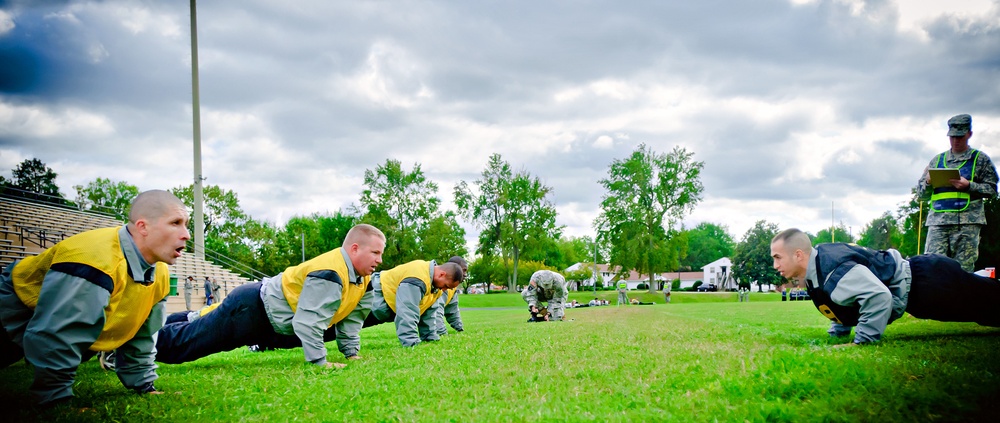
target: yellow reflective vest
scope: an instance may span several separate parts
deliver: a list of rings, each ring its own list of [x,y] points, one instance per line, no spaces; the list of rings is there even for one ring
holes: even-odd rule
[[[370,282],[370,276],[361,277],[361,283],[357,283],[349,278],[350,273],[341,248],[337,248],[296,266],[288,267],[282,274],[282,292],[285,298],[293,312],[297,311],[297,306],[304,282],[310,273],[324,271],[336,272],[342,283],[342,292],[340,305],[329,324],[330,327],[342,320],[354,310],[363,296]]]
[[[166,263],[156,263],[153,283],[146,285],[135,282],[129,273],[127,260],[122,250],[119,235],[120,226],[93,230],[75,235],[60,242],[38,255],[21,260],[13,269],[12,278],[15,293],[28,308],[35,309],[45,276],[50,269],[85,279],[108,290],[110,294],[109,302],[104,308],[105,324],[97,340],[88,348],[92,351],[109,351],[119,347],[134,337],[149,315],[153,307],[169,293],[169,271]]]
[[[383,294],[386,303],[394,313],[397,311],[396,304],[396,293],[400,284],[404,279],[413,278],[420,280],[424,284],[425,288],[424,294],[419,305],[419,312],[421,315],[437,301],[441,296],[443,291],[434,289],[432,283],[432,275],[434,263],[420,260],[416,260],[396,267],[391,269],[380,272],[380,281]]]

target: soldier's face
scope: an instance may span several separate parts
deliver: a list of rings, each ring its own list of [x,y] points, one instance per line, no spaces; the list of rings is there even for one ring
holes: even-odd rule
[[[800,250],[789,252],[783,241],[779,240],[771,244],[771,255],[773,259],[773,266],[783,277],[791,279],[800,280],[804,278],[806,270],[801,256],[805,254]]]
[[[382,262],[382,255],[386,242],[377,236],[372,236],[367,241],[362,244],[353,244],[348,247],[348,254],[353,264],[358,275],[363,276],[370,276]]]
[[[949,136],[950,143],[952,150],[957,152],[961,152],[968,148],[968,142],[973,132],[969,131],[969,132],[962,136]]]
[[[161,217],[154,219],[138,219],[135,224],[138,234],[133,234],[134,239],[138,238],[137,243],[144,259],[149,263],[164,262],[168,264],[175,264],[177,260],[183,253],[186,242],[191,236],[187,229],[188,219],[187,211],[181,204],[167,209]]]
[[[432,283],[433,283],[434,287],[440,290],[446,290],[453,289],[458,287],[459,283],[453,280],[448,276],[446,272],[440,270],[440,273],[436,273]]]

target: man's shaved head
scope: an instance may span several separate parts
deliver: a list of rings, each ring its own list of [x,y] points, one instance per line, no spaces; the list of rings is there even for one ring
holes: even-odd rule
[[[177,206],[185,207],[182,201],[170,192],[163,190],[150,190],[139,194],[133,201],[129,214],[129,222],[133,224],[143,219],[155,221],[169,212],[175,210]]]
[[[441,268],[445,270],[446,274],[450,277],[453,282],[462,282],[464,278],[464,273],[462,269],[459,264],[452,262],[447,262],[440,265]]]
[[[801,250],[808,255],[812,249],[812,244],[807,234],[796,228],[790,228],[779,233],[771,240],[771,244],[781,241],[787,253],[792,253],[796,250]]]
[[[343,243],[344,246],[349,246],[353,244],[357,244],[360,246],[369,246],[369,242],[372,237],[379,239],[384,243],[386,239],[385,235],[380,229],[368,224],[357,224],[349,230]]]

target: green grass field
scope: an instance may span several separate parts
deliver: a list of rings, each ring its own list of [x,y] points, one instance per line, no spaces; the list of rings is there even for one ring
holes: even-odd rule
[[[568,309],[566,322],[526,323],[527,313],[520,309],[474,309],[505,306],[478,302],[463,296],[465,332],[407,350],[399,347],[391,324],[363,330],[363,360],[340,370],[323,370],[304,363],[300,349],[252,354],[244,348],[182,365],[160,365],[158,386],[165,394],[139,396],[126,391],[112,373],[101,371],[94,360],[80,366],[73,403],[43,411],[29,406],[30,370],[22,363],[0,371],[0,399],[6,421],[308,421],[678,421],[896,422],[923,421],[996,421],[1000,405],[1000,330],[976,325],[922,321],[907,316],[891,325],[882,344],[840,350],[825,333],[827,323],[809,302],[681,302],[665,305]],[[478,296],[501,302],[513,293]],[[331,357],[340,356],[331,342]]]
[[[460,303],[462,307],[477,308],[486,308],[509,307],[525,308],[526,304],[520,294],[497,293],[460,296]],[[714,302],[737,302],[737,292],[717,292],[707,293],[685,292],[676,292],[671,294],[671,304]],[[615,305],[617,300],[617,291],[574,291],[569,293],[569,301],[575,300],[584,305],[596,297],[608,301],[611,305]],[[643,302],[650,302],[658,304],[664,304],[664,296],[659,292],[650,295],[647,290],[629,292],[629,298],[635,298]],[[751,301],[780,301],[780,293],[751,293]]]

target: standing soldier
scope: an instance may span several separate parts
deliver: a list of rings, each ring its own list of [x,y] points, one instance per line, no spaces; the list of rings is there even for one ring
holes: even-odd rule
[[[534,318],[539,312],[541,302],[546,302],[548,306],[548,314],[543,318],[546,320],[563,320],[564,316],[564,303],[568,298],[568,293],[565,280],[561,274],[547,270],[538,270],[530,277],[529,284],[522,292],[522,298],[528,303],[529,311]]]
[[[948,122],[951,148],[932,158],[917,185],[917,192],[922,200],[930,199],[931,211],[927,218],[928,233],[924,252],[928,254],[940,254],[956,259],[965,271],[973,271],[977,259],[981,228],[986,222],[983,200],[997,196],[998,175],[994,165],[986,154],[969,146],[969,140],[972,135],[970,114],[953,116]],[[950,179],[950,185],[934,187],[931,182],[928,169],[946,169],[959,169],[959,179]]]
[[[194,281],[193,276],[188,276],[184,283],[183,289],[184,293],[185,302],[187,311],[192,311],[191,302]]]
[[[215,298],[213,294],[213,287],[211,282],[208,276],[205,276],[205,278],[203,286],[206,304],[205,302],[205,306],[211,306]]]
[[[621,304],[629,305],[629,299],[627,293],[627,282],[621,279],[618,283],[618,296],[617,305],[623,305]]]
[[[216,278],[212,278],[212,282],[211,283],[214,300],[217,304],[221,300],[220,291],[221,291],[221,287],[217,282]]]
[[[665,299],[665,303],[670,303],[671,295],[672,284],[670,281],[666,281],[663,283],[663,287],[662,291],[664,295]]]

